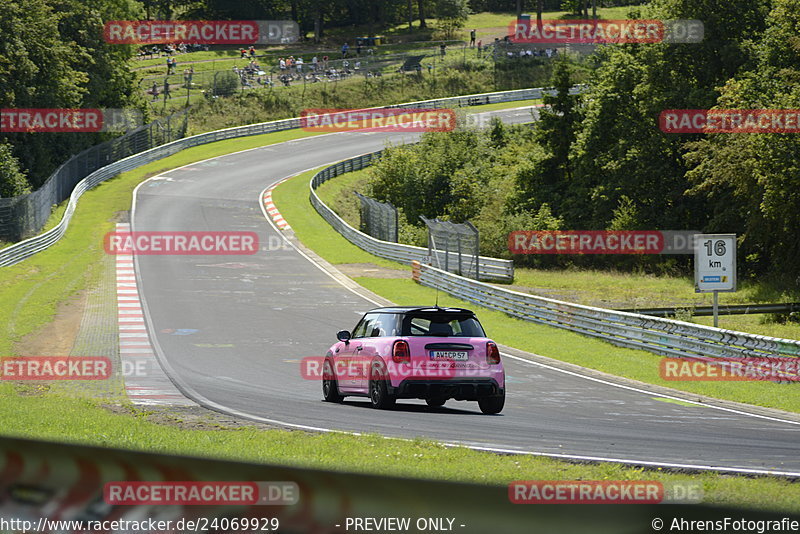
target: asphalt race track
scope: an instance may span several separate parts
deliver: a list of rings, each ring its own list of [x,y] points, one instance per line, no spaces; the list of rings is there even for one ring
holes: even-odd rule
[[[449,401],[441,411],[430,411],[422,401],[400,401],[393,412],[371,409],[366,399],[349,399],[342,405],[323,403],[319,382],[301,378],[299,360],[307,356],[322,356],[334,341],[337,330],[353,328],[360,314],[375,305],[345,288],[291,247],[279,247],[250,256],[139,256],[137,265],[141,294],[153,338],[170,374],[183,391],[200,403],[222,411],[294,425],[408,437],[421,436],[480,447],[649,462],[800,473],[800,424],[707,407],[671,402],[654,394],[626,389],[508,357],[504,359],[509,390],[505,410],[498,416],[483,416],[475,403]],[[388,138],[395,143],[414,140],[412,134],[351,132],[306,138],[212,159],[166,173],[142,184],[135,198],[134,230],[257,231],[263,246],[280,242],[278,232],[263,218],[258,195],[270,184],[304,170],[382,148]],[[530,121],[529,111],[496,112],[508,121]]]

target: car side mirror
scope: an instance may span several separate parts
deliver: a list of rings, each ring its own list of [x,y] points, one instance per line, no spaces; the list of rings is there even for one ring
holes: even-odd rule
[[[342,330],[337,333],[337,339],[340,341],[345,342],[345,344],[349,343],[349,341],[351,338],[351,334],[350,332],[346,330]]]

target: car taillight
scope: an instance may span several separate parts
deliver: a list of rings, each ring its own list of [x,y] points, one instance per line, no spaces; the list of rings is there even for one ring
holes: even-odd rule
[[[407,342],[403,340],[399,340],[394,342],[392,353],[392,359],[395,363],[410,362],[410,351],[409,346]]]
[[[487,342],[487,347],[486,352],[487,362],[490,364],[500,364],[500,355],[498,347],[495,343],[490,341],[491,342]]]

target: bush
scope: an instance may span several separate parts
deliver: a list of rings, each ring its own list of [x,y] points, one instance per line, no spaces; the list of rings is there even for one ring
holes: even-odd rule
[[[230,96],[237,92],[239,84],[239,77],[233,72],[221,72],[217,74],[216,73],[213,84],[212,93],[215,96]]]

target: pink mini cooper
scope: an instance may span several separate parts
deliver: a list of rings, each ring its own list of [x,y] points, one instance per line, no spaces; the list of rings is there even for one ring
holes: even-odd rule
[[[339,403],[345,396],[367,396],[375,408],[390,408],[398,398],[423,398],[431,408],[443,406],[448,399],[476,401],[484,414],[497,414],[503,409],[505,400],[505,375],[497,345],[485,336],[484,330],[472,311],[459,308],[419,307],[385,307],[368,311],[352,331],[340,331],[337,335],[339,342],[333,345],[327,353],[323,365],[322,374],[324,400]]]

